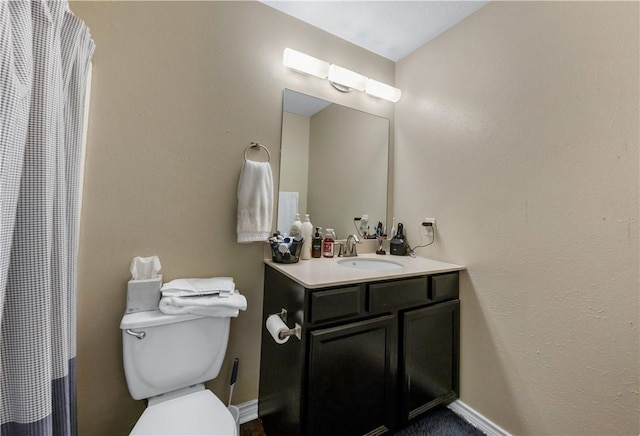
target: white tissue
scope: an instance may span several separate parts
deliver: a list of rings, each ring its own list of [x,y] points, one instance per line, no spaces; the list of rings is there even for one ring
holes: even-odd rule
[[[149,257],[137,257],[133,258],[130,268],[131,275],[133,280],[141,280],[152,279],[158,277],[158,273],[161,268],[161,264],[159,258],[156,256]]]
[[[268,317],[266,321],[266,327],[272,337],[276,343],[280,344],[284,344],[289,340],[289,336],[285,336],[282,340],[279,335],[280,333],[288,330],[288,326],[284,323],[278,314],[273,314]]]

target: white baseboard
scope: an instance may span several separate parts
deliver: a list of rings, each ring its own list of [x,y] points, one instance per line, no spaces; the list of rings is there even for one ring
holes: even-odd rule
[[[240,404],[235,405],[239,408],[239,424],[243,424],[250,421],[254,420],[258,418],[258,400],[254,399]]]
[[[459,400],[457,400],[447,406],[452,411],[467,421],[472,425],[489,436],[511,436],[508,432],[497,425],[490,420]]]

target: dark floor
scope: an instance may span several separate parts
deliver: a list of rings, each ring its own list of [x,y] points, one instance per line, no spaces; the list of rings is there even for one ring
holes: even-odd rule
[[[251,421],[244,424],[240,425],[240,436],[266,436],[260,420],[256,418],[256,420]]]
[[[465,420],[444,406],[438,406],[425,414],[422,418],[415,421],[408,427],[395,434],[397,436],[421,436],[425,435],[438,436],[480,436],[484,434],[474,427]],[[240,426],[240,436],[267,436],[259,419],[245,423]],[[284,436],[282,435],[270,435],[273,436]]]

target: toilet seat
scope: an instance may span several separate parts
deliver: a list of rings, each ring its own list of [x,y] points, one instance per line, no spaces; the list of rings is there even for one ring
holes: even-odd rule
[[[196,435],[237,436],[235,420],[225,405],[209,390],[203,390],[169,400],[147,407],[132,430],[131,435]]]

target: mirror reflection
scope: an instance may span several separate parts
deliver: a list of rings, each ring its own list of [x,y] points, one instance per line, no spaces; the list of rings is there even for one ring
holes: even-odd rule
[[[337,238],[342,239],[357,232],[355,225],[363,233],[374,234],[378,222],[385,224],[386,214],[389,131],[389,120],[380,117],[286,89],[284,92],[279,194],[277,228],[281,233],[288,233],[297,212],[303,221],[305,212],[309,214],[314,227],[331,228],[335,230]],[[355,217],[368,219],[353,222]]]

